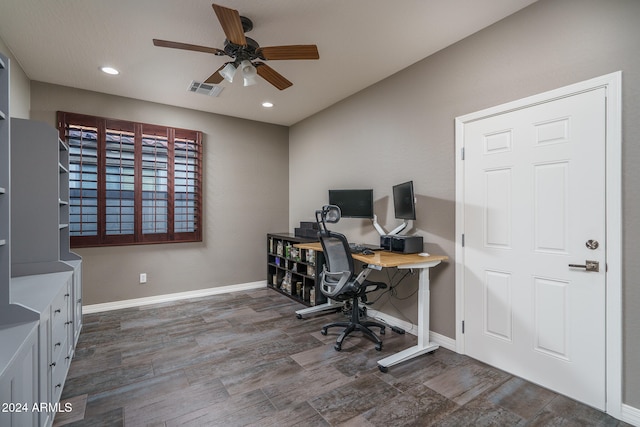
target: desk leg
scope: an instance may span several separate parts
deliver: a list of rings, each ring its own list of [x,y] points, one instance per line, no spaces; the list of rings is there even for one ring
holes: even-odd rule
[[[295,312],[298,319],[301,319],[305,315],[327,311],[336,311],[343,307],[344,303],[335,301],[330,299],[328,299],[327,303],[322,304],[315,306],[299,310]]]
[[[414,346],[378,361],[379,368],[382,372],[386,372],[389,367],[416,357],[426,353],[429,353],[437,349],[439,345],[429,341],[429,323],[430,301],[429,278],[429,268],[424,268],[419,271],[418,309],[418,344]]]

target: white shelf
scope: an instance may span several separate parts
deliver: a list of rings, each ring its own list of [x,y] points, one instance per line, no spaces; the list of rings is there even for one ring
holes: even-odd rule
[[[0,111],[0,119],[2,120],[6,119],[6,116],[4,112],[2,111]]]
[[[0,239],[0,246],[2,246],[6,245],[6,240],[4,239]]]
[[[58,138],[60,149],[60,151],[69,151],[69,148],[63,140],[59,139]]]
[[[59,169],[61,173],[68,173],[67,167],[66,169],[65,166],[60,163],[59,164]]]
[[[59,199],[59,205],[68,205],[69,203],[70,202]]]
[[[59,229],[63,229],[69,227],[69,224],[60,224],[59,227]]]
[[[0,194],[4,194],[6,193],[6,189],[4,187],[0,187]]]

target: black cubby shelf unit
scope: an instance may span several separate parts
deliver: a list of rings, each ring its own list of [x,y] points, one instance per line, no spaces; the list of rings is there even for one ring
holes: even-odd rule
[[[267,286],[307,306],[319,305],[327,301],[326,297],[321,293],[317,279],[317,275],[324,264],[324,258],[322,252],[295,248],[294,244],[301,243],[317,242],[317,239],[298,237],[289,233],[279,233],[277,234],[267,234],[267,252],[268,256],[267,269]]]

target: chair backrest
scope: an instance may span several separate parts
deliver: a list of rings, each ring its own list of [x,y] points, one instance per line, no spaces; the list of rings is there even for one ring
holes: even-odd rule
[[[326,264],[327,271],[335,273],[349,271],[353,277],[355,268],[354,267],[354,263],[347,238],[342,234],[323,229],[318,235],[322,246]]]
[[[318,236],[322,246],[325,259],[325,264],[323,268],[320,288],[323,294],[331,298],[340,300],[340,298],[348,294],[344,291],[354,292],[350,286],[355,275],[354,262],[350,250],[348,241],[345,236],[339,233],[333,232],[327,229],[326,223],[336,223],[340,220],[341,214],[340,207],[333,205],[326,205],[320,210],[316,211],[316,219],[319,231]]]

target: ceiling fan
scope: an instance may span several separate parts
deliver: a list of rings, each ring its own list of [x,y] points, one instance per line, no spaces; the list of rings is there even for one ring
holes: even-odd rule
[[[239,69],[244,80],[244,86],[248,86],[256,83],[255,77],[258,75],[280,90],[284,90],[294,84],[262,61],[278,60],[319,59],[317,45],[293,45],[262,47],[254,40],[244,35],[254,27],[252,21],[248,18],[239,15],[239,11],[215,4],[211,4],[226,36],[223,49],[156,39],[152,39],[155,46],[209,53],[219,56],[228,56],[234,60],[225,63],[204,82],[214,84],[222,83],[223,78],[231,82]]]

